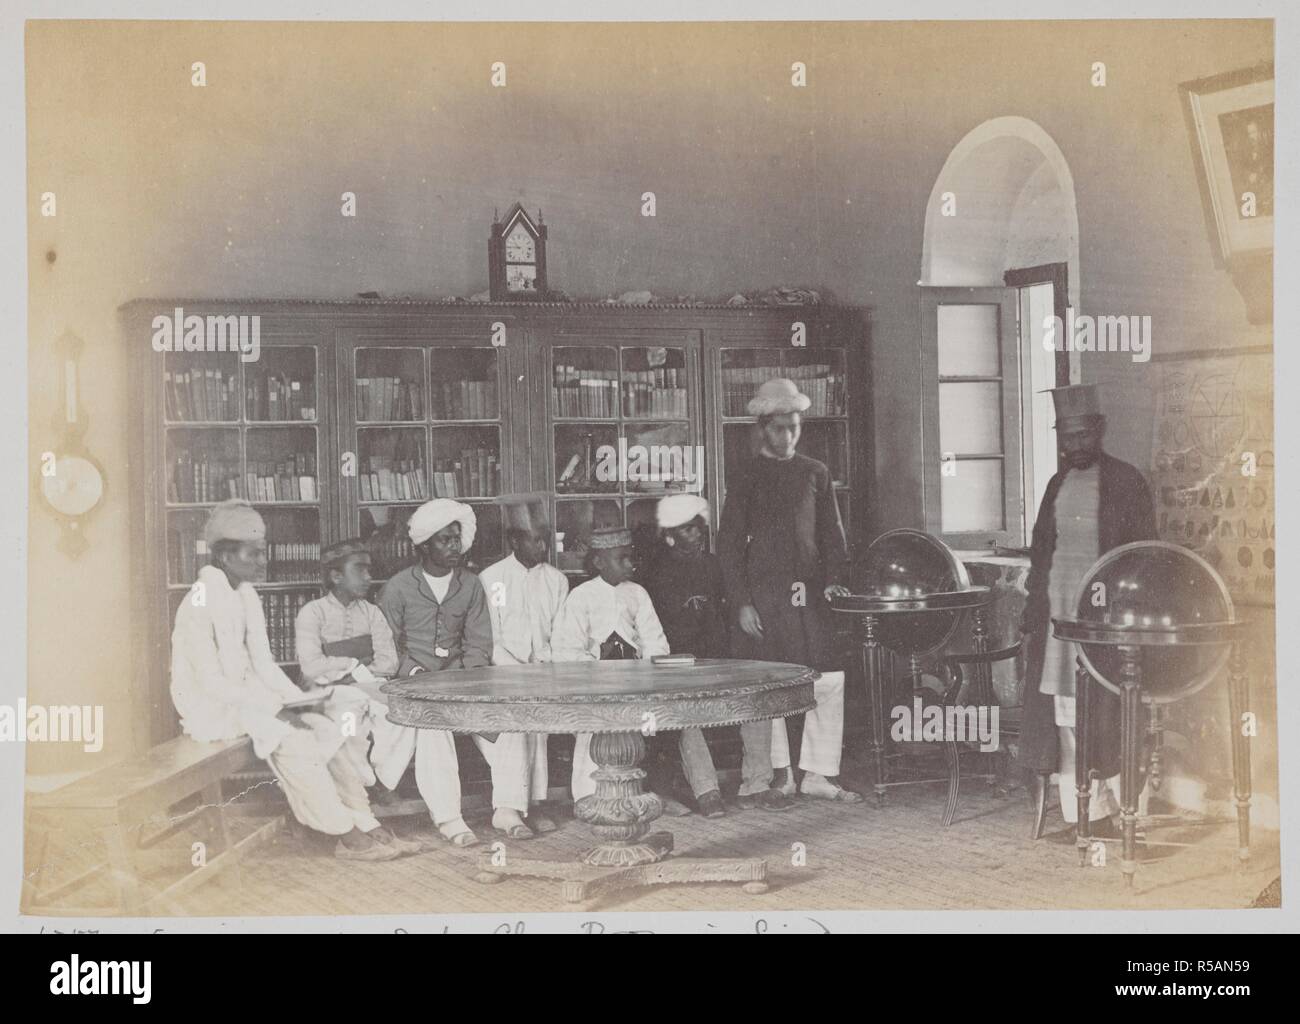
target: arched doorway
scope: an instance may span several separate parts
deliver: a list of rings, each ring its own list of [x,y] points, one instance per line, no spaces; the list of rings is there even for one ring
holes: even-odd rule
[[[1068,303],[1077,308],[1079,293],[1079,231],[1073,179],[1063,154],[1053,139],[1036,123],[1023,117],[1009,116],[988,120],[968,133],[951,151],[933,187],[926,212],[920,284],[940,286],[1001,286],[1007,270],[1063,262],[1068,266]],[[956,207],[946,216],[944,197],[950,194]]]
[[[1051,333],[1054,315],[1064,324],[1068,306],[1077,310],[1080,290],[1079,231],[1073,178],[1059,146],[1039,125],[1023,117],[1009,116],[988,120],[967,133],[950,152],[933,186],[926,211],[920,281],[922,301],[922,432],[927,470],[922,494],[927,526],[958,546],[1024,545],[1034,512],[1056,464],[1050,395],[1044,389],[1078,379],[1067,352],[1052,348],[1065,332]]]

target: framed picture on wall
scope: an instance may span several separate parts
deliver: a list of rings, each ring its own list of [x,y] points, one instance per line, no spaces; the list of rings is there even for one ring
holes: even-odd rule
[[[1221,267],[1267,255],[1273,249],[1274,165],[1274,68],[1270,63],[1180,84],[1180,89],[1208,228],[1217,266]]]

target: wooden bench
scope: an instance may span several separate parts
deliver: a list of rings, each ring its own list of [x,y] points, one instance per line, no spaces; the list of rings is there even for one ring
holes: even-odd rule
[[[231,841],[221,781],[253,765],[261,766],[248,737],[206,743],[182,736],[155,747],[142,757],[107,767],[49,793],[27,795],[27,817],[36,857],[24,869],[24,912],[36,914],[103,914],[106,909],[50,905],[107,870],[114,878],[121,913],[142,914],[168,906],[169,901],[236,866],[250,850],[271,838],[283,824],[280,816],[238,841]],[[52,887],[42,888],[42,876],[49,877],[50,838],[58,833],[85,844],[87,832],[102,836],[107,846],[107,859]],[[201,865],[193,867],[191,846],[162,848],[164,840],[194,825],[205,845]],[[188,866],[191,871],[159,891],[150,891],[142,876],[148,868]],[[177,805],[197,798],[197,804],[172,814]]]

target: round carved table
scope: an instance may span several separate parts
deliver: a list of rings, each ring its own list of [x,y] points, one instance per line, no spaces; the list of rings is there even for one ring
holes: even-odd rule
[[[480,855],[478,881],[493,884],[512,874],[561,880],[564,898],[572,903],[633,886],[682,882],[741,882],[750,893],[767,892],[765,861],[757,858],[665,860],[674,848],[671,832],[649,832],[650,824],[663,813],[660,797],[643,789],[644,737],[660,731],[723,726],[801,714],[815,708],[812,670],[799,665],[731,659],[700,659],[692,665],[657,665],[641,660],[498,666],[423,674],[385,684],[389,721],[408,726],[478,734],[513,732],[556,734],[590,733],[596,792],[575,802],[575,816],[590,825],[597,844],[570,862],[501,855],[500,849]]]

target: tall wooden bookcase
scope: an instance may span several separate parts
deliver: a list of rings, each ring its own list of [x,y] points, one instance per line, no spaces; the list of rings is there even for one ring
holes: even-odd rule
[[[151,744],[175,734],[177,726],[168,691],[171,622],[205,556],[201,530],[211,505],[230,496],[247,497],[268,522],[269,576],[261,591],[278,657],[293,671],[292,620],[298,606],[320,593],[319,554],[324,545],[354,535],[370,541],[378,580],[410,561],[404,523],[428,497],[452,496],[474,505],[480,522],[470,564],[486,566],[507,551],[497,495],[525,491],[550,495],[554,562],[567,572],[581,575],[585,535],[596,526],[629,525],[642,552],[654,541],[654,503],[692,473],[715,510],[725,498],[727,477],[756,445],[756,427],[743,408],[759,381],[789,375],[813,398],[800,450],[830,465],[851,541],[856,541],[870,510],[871,449],[868,321],[864,310],[848,307],[619,306],[579,303],[338,302],[135,300],[121,308],[122,337],[135,357],[138,409],[131,426],[134,584],[132,599],[138,703]],[[156,352],[151,343],[154,316],[173,317],[178,308],[188,317],[260,316],[260,356],[246,363],[234,352]],[[621,445],[647,450],[673,453],[658,478],[608,472]]]

